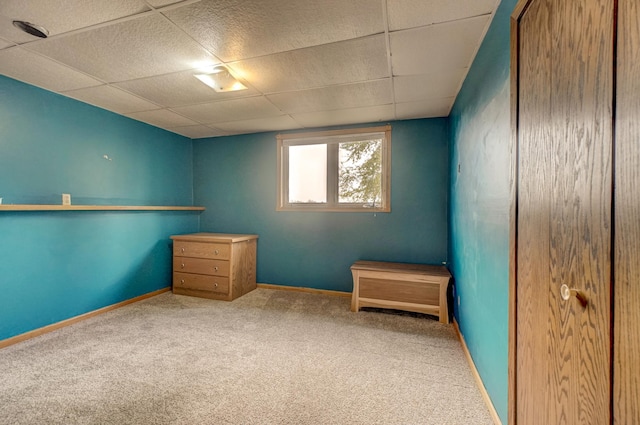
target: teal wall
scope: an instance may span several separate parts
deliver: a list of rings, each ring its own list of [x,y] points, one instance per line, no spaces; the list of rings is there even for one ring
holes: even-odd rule
[[[259,234],[257,276],[258,282],[343,291],[352,291],[352,280],[349,267],[356,260],[377,260],[439,264],[447,259],[448,157],[447,119],[431,119],[392,122],[392,158],[391,213],[356,213],[276,212],[276,133],[267,133],[194,140],[194,203],[208,208],[201,216],[201,231]]]
[[[510,175],[510,142],[509,35],[510,15],[517,0],[503,0],[467,77],[450,115],[451,152],[450,161],[450,265],[455,281],[455,315],[472,357],[495,407],[503,423],[507,423],[508,397],[508,302]]]
[[[0,196],[5,204],[61,204],[61,193],[70,193],[74,204],[131,205],[192,205],[192,145],[190,139],[0,76]],[[170,234],[198,231],[198,214],[186,212],[0,212],[0,340],[165,287],[170,285],[171,261]],[[102,155],[108,155],[112,160],[105,160]]]
[[[454,106],[450,118],[392,122],[392,213],[342,213],[276,212],[276,133],[265,133],[209,139],[190,140],[127,118],[0,76],[0,195],[6,203],[59,203],[61,193],[71,193],[75,204],[204,205],[207,209],[203,214],[167,212],[0,212],[0,340],[170,285],[170,235],[198,231],[258,233],[258,281],[265,283],[347,291],[352,289],[349,265],[360,259],[440,264],[448,260],[455,279],[455,315],[482,379],[502,420],[507,421],[509,141],[509,15],[517,0],[503,0]]]

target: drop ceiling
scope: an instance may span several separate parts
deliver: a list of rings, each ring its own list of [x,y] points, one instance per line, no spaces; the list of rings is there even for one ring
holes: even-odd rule
[[[497,0],[63,0],[1,0],[0,5],[0,74],[4,75],[191,138],[199,138],[268,131],[278,131],[360,123],[447,116],[500,1]],[[218,93],[193,76],[216,65],[224,65],[248,90]],[[44,40],[19,31],[11,21],[24,20],[48,29],[50,37]]]

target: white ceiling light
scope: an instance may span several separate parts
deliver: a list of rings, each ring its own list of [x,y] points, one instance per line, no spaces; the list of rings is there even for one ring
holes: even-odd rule
[[[218,66],[213,68],[210,72],[193,75],[202,82],[212,88],[217,92],[225,92],[243,90],[247,89],[247,87],[233,77],[227,68],[223,66]]]

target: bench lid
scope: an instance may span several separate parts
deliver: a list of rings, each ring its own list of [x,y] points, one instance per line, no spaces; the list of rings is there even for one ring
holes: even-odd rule
[[[403,272],[409,272],[421,274],[447,277],[451,278],[451,274],[445,266],[420,264],[404,263],[381,262],[373,261],[357,261],[351,266],[351,270],[370,270],[402,273]]]

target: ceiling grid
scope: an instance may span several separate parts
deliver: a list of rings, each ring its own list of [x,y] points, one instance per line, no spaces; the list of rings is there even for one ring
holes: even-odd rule
[[[496,10],[500,0],[295,0],[68,0],[61,4],[46,0],[3,0],[0,4],[0,74],[196,139],[238,134],[447,116]],[[216,92],[193,76],[223,64],[247,90]],[[50,36],[44,40],[20,31],[11,23],[15,20],[25,20],[48,30]]]

